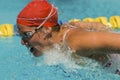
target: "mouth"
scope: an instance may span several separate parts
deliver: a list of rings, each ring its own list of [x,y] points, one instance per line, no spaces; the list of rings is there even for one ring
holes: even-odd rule
[[[43,54],[42,51],[35,49],[37,48],[31,47],[30,50],[31,54],[32,52],[34,56],[37,57],[41,56]]]

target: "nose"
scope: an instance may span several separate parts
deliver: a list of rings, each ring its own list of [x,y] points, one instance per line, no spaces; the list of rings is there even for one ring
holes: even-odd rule
[[[21,44],[24,45],[25,45],[25,43],[22,39],[21,41]]]

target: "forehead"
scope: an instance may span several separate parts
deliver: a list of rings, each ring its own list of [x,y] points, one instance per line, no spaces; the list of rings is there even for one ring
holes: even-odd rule
[[[17,27],[18,27],[18,31],[21,33],[30,31],[35,30],[36,27],[30,27],[18,24]]]

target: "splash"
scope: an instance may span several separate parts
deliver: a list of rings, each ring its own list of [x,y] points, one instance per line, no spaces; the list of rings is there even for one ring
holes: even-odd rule
[[[71,56],[72,52],[69,50],[65,51],[61,50],[61,47],[59,45],[55,44],[53,49],[46,51],[45,52],[44,58],[44,62],[49,65],[54,65],[63,64],[65,66],[71,68],[69,67],[74,68],[79,68],[79,66],[74,64],[76,63],[73,61],[72,60]]]
[[[110,54],[109,57],[110,55],[110,59],[112,63],[110,70],[111,68],[114,72],[116,69],[120,69],[120,54]]]
[[[81,57],[73,58],[72,53],[72,51],[70,50],[62,50],[60,46],[56,44],[53,46],[55,47],[49,50],[44,52],[44,54],[43,58],[44,56],[43,60],[44,64],[51,65],[49,66],[53,65],[57,65],[61,64],[65,66],[65,68],[78,69],[83,69],[83,67],[86,68],[91,68],[89,67],[93,68],[97,67],[96,68],[100,67],[100,64],[99,64],[95,61],[85,57]]]

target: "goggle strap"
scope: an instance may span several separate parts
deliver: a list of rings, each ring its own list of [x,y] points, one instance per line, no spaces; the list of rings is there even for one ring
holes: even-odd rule
[[[50,12],[43,22],[36,28],[37,30],[41,28],[45,23],[52,15],[51,15],[53,11],[54,7],[54,5],[52,5],[52,8]],[[53,13],[53,14],[54,15],[56,12]]]

